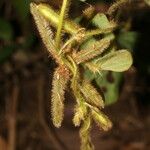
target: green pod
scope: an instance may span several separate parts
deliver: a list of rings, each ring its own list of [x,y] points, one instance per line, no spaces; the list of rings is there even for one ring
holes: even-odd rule
[[[37,8],[42,15],[51,22],[51,24],[57,28],[59,23],[59,14],[52,9],[49,5],[45,4],[39,4],[38,3]],[[78,31],[81,27],[77,24],[72,21],[71,21],[68,19],[67,18],[64,22],[64,27],[65,31],[71,34],[74,34],[78,32]]]

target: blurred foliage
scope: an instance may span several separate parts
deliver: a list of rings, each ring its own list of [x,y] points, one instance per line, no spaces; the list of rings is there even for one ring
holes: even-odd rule
[[[7,46],[2,47],[4,48],[0,48],[0,63],[3,63],[6,59],[7,61],[7,57],[8,59],[13,52],[15,48],[14,46],[10,45]]]
[[[12,40],[13,36],[14,32],[13,34],[13,29],[10,23],[11,22],[9,22],[2,18],[0,18],[0,39],[5,40]]]
[[[122,81],[123,73],[111,72],[105,72],[104,71],[103,76],[102,78],[100,75],[97,75],[96,80],[97,85],[102,88],[102,89],[104,93],[105,100],[105,104],[108,105],[115,103],[118,99],[119,93],[119,89],[121,81]]]
[[[25,22],[28,21],[28,17],[30,13],[29,6],[29,5],[31,1],[32,0],[13,0],[12,3],[14,7],[17,12],[17,14],[19,14],[20,19]]]
[[[145,1],[150,7],[150,0],[145,0]]]
[[[5,12],[8,6],[6,4],[6,8],[4,7],[5,8],[1,7],[5,10],[2,10],[4,14],[4,18],[2,15],[0,18],[0,39],[2,42],[3,43],[7,43],[0,46],[0,63],[2,63],[8,60],[15,50],[21,50],[26,49],[32,47],[34,43],[36,38],[34,34],[29,32],[28,28],[30,27],[31,28],[29,20],[30,18],[30,12],[29,5],[31,1],[32,0],[14,0],[9,3],[11,9],[8,11],[12,11],[16,13],[12,14],[8,14],[14,16],[11,18],[11,16],[7,16],[7,12],[5,15]],[[3,5],[3,0],[0,4],[2,7]],[[6,18],[10,18],[10,19],[6,19]],[[20,39],[22,40],[19,40]]]
[[[120,32],[117,38],[117,41],[120,47],[122,48],[126,48],[130,50],[133,50],[137,42],[139,34],[137,32],[131,31],[126,31],[124,32]]]

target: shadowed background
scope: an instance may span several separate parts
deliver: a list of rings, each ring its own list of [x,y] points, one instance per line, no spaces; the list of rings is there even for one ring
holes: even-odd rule
[[[78,132],[78,128],[74,127],[72,122],[73,112],[73,107],[75,102],[69,90],[65,94],[66,98],[65,105],[65,118],[62,127],[59,129],[54,128],[51,121],[50,111],[51,83],[54,69],[56,66],[55,62],[49,56],[39,36],[34,22],[29,10],[30,0],[13,0],[9,1],[5,0],[1,0],[0,3],[0,150],[79,150],[80,142]],[[123,73],[121,81],[119,80],[119,76],[113,76],[110,71],[106,77],[102,86],[104,93],[107,105],[104,111],[113,122],[113,128],[108,132],[103,132],[98,129],[96,125],[92,128],[92,140],[96,146],[96,150],[150,150],[150,94],[149,78],[150,70],[150,19],[150,6],[143,1],[137,0],[127,7],[122,7],[120,11],[119,23],[124,28],[115,30],[116,42],[119,48],[127,48],[131,50],[134,58],[134,64],[127,72]],[[69,13],[71,17],[76,18],[88,4],[75,0],[71,4],[71,9]],[[85,1],[95,6],[97,12],[106,12],[110,5],[114,1],[92,0]],[[47,2],[56,9],[59,9],[62,0],[45,0],[47,1],[42,0],[42,2]],[[36,0],[36,2],[41,2],[41,1]]]

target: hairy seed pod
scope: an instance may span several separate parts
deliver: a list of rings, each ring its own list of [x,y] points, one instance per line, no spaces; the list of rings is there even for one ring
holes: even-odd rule
[[[67,68],[63,66],[58,67],[56,70],[55,70],[53,79],[52,84],[52,95],[51,106],[52,104],[51,108],[53,124],[57,127],[60,127],[63,119],[64,113],[64,95],[68,80],[69,80],[69,73]]]
[[[131,0],[116,0],[116,3],[115,1],[109,9],[108,8],[107,14],[111,16],[112,15],[113,15],[116,10],[118,10],[119,7],[121,7],[130,1]]]
[[[91,4],[90,6],[86,8],[83,12],[83,16],[89,19],[93,16],[95,9]]]
[[[105,51],[103,50],[105,50],[109,47],[110,43],[110,41],[106,39],[101,39],[103,40],[97,41],[91,46],[90,46],[88,50],[86,49],[84,49],[74,54],[73,53],[73,58],[77,64],[78,64],[88,61],[93,58],[99,55]]]
[[[35,3],[31,3],[30,5],[30,9],[36,24],[39,32],[41,36],[42,40],[48,51],[55,59],[59,64],[60,60],[60,59],[56,51],[56,50],[53,39],[53,33],[50,26],[48,21],[40,14],[37,8],[37,5]]]
[[[83,121],[87,113],[87,108],[84,103],[80,103],[81,104],[77,104],[75,107],[75,114],[73,118],[73,122],[75,126],[80,126],[82,119]]]
[[[89,81],[83,81],[82,86],[80,86],[80,89],[83,94],[85,98],[88,103],[95,106],[99,108],[104,108],[104,103],[103,99],[100,94],[101,93],[98,93],[96,89],[91,85]]]
[[[108,117],[97,109],[97,111],[93,110],[92,111],[92,117],[94,121],[95,121],[97,125],[105,131],[108,131],[112,126],[112,124]]]

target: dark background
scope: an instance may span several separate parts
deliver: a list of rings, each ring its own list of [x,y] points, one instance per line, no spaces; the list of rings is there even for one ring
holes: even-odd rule
[[[42,43],[31,15],[29,11],[29,6],[30,0],[1,0],[0,3],[0,150],[79,150],[80,143],[78,133],[78,128],[75,128],[72,123],[74,100],[69,90],[66,93],[66,100],[65,119],[61,128],[57,129],[53,127],[50,117],[50,103],[51,83],[53,71],[56,66],[55,62],[48,55],[47,51]],[[113,127],[109,132],[104,132],[98,129],[96,125],[92,128],[92,140],[96,146],[96,150],[150,150],[150,144],[150,89],[149,85],[150,63],[150,7],[143,0],[133,1],[125,7],[121,7],[120,13],[120,17],[118,21],[121,25],[126,26],[122,36],[121,28],[115,31],[118,47],[130,49],[133,55],[134,61],[133,66],[123,74],[123,81],[118,85],[119,93],[118,100],[107,106],[104,111],[113,122]],[[106,12],[110,5],[113,1],[94,0],[88,0],[87,2],[95,6],[97,12]],[[87,4],[74,0],[71,4],[71,9],[69,14],[73,17],[80,15],[82,11],[87,5]],[[46,0],[49,4],[58,9],[61,4],[61,0],[50,1]]]

